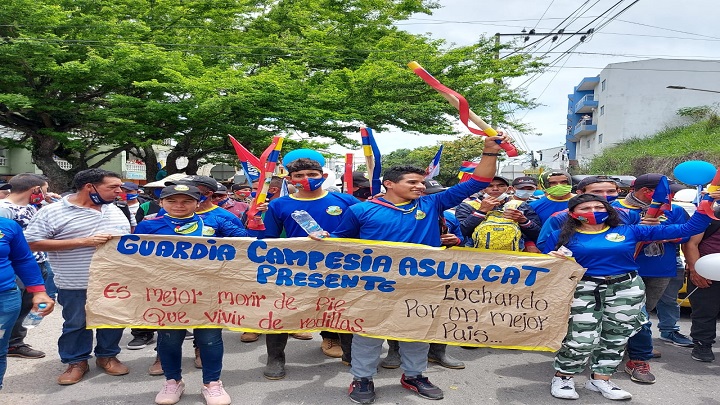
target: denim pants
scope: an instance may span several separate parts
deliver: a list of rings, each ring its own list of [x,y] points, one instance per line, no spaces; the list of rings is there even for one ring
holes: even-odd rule
[[[194,341],[198,349],[202,363],[202,372],[203,384],[207,384],[214,381],[219,381],[221,372],[224,349],[222,337],[222,329],[216,328],[202,328],[194,330]],[[182,347],[186,334],[186,329],[178,330],[173,329],[171,330],[158,330],[158,337],[157,350],[166,380],[172,379],[178,381],[182,379]]]
[[[62,363],[71,364],[90,359],[93,348],[93,331],[86,328],[86,317],[85,306],[87,298],[87,290],[78,290],[58,289],[58,302],[62,307],[63,324],[62,333],[58,341],[58,350]],[[95,357],[113,357],[120,353],[119,343],[123,332],[123,328],[115,329],[97,329],[95,335],[97,342],[94,351]]]
[[[352,341],[351,358],[351,374],[356,378],[371,378],[376,374],[382,350],[384,339],[372,338],[359,335],[354,335]],[[399,351],[401,358],[401,366],[406,376],[417,376],[427,369],[429,343],[419,342],[401,342],[399,344]]]
[[[628,341],[627,348],[628,356],[631,360],[648,361],[653,358],[653,347],[651,323],[649,321],[643,325],[639,332],[633,336]],[[643,277],[645,288],[646,304],[642,310],[646,318],[649,318],[648,311],[652,311],[656,306],[660,298],[666,289],[671,278],[665,277],[660,278],[656,277]]]
[[[678,267],[676,277],[670,279],[668,285],[656,306],[658,321],[658,327],[661,333],[667,333],[681,330],[678,324],[680,317],[680,306],[677,301],[678,293],[684,283],[685,277],[685,271],[683,267]]]
[[[4,374],[6,370],[8,345],[11,331],[18,317],[21,305],[21,294],[18,288],[13,289],[0,292],[0,390],[2,387]]]

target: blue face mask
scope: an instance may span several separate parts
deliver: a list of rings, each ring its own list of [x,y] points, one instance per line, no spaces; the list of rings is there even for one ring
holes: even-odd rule
[[[134,194],[128,193],[126,194],[126,198],[128,201],[133,200],[138,198],[138,194]]]
[[[226,199],[218,201],[217,204],[218,206],[222,206],[223,205],[229,201],[229,198],[226,198]]]
[[[208,199],[208,197],[204,195],[201,195],[200,198],[199,202],[202,203]]]
[[[606,200],[609,202],[611,202],[617,199],[619,197],[616,195],[606,195]]]
[[[158,188],[157,188],[153,190],[153,195],[157,198],[159,199],[161,194],[162,189]]]
[[[608,212],[593,212],[591,213],[585,213],[581,214],[571,213],[570,216],[580,221],[580,222],[584,222],[592,225],[601,224],[605,222],[609,216]]]
[[[323,177],[316,178],[312,178],[306,177],[305,179],[298,181],[292,181],[293,185],[306,191],[312,191],[320,189],[325,180]]]
[[[89,193],[89,196],[92,202],[96,205],[104,205],[113,203],[116,200],[106,200],[102,198],[94,185],[92,185],[92,186],[95,191],[94,193]]]
[[[533,194],[535,190],[525,190],[519,189],[514,191],[516,192],[514,193],[515,197],[520,199],[525,200],[529,199]]]

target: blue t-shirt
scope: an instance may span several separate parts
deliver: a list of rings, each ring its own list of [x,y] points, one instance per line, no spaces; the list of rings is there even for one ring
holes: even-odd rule
[[[394,205],[383,199],[379,200],[400,209],[396,209],[369,201],[352,206],[343,217],[340,224],[330,236],[336,237],[355,238],[423,244],[431,246],[441,246],[440,235],[439,218],[443,211],[456,206],[469,196],[487,187],[490,181],[482,181],[472,178],[467,181],[453,186],[442,192],[421,197],[403,204]]]
[[[658,256],[647,256],[644,246],[636,258],[639,269],[639,274],[644,277],[675,277],[677,269],[677,254],[676,250],[680,243],[687,242],[688,238],[676,243],[666,242],[662,244],[662,254]],[[659,217],[661,224],[682,224],[688,221],[688,217],[687,212],[681,207],[673,204],[671,211],[666,211]],[[624,199],[613,201],[612,205],[615,207],[622,207],[634,212],[638,215],[643,215],[643,209],[629,205]]]
[[[207,222],[207,218],[216,217],[210,220],[210,223],[216,225],[208,225],[215,229],[219,229],[215,226],[221,222],[229,222],[232,224],[222,224],[228,233],[230,227],[240,228],[232,231],[233,235],[225,235],[230,236],[246,237],[251,236],[239,218],[230,212],[215,205],[213,207],[204,211],[197,211],[196,214],[200,216],[203,220]],[[162,207],[156,216],[162,216],[168,214]]]
[[[553,232],[560,229],[568,217],[568,212],[566,208],[565,210],[554,214],[543,223],[537,242],[537,247],[542,251],[545,243],[549,235]],[[623,224],[629,225],[638,224],[640,221],[640,215],[636,212],[620,207],[615,207],[616,210]],[[553,245],[550,250],[554,249]]]
[[[242,228],[231,222],[227,221],[222,217],[214,215],[195,215],[190,218],[178,219],[170,217],[165,214],[154,218],[145,220],[138,224],[134,231],[134,234],[183,235],[209,237],[242,237],[247,236],[247,232]],[[195,233],[192,225],[202,226],[201,234],[199,229]]]
[[[278,198],[271,201],[263,219],[265,224],[264,238],[276,238],[280,237],[284,228],[286,237],[307,237],[307,233],[290,215],[297,210],[305,210],[325,231],[333,232],[339,224],[343,215],[350,206],[360,203],[358,199],[349,194],[343,193],[326,192],[321,197],[309,199],[303,199],[290,195]]]
[[[6,291],[16,287],[16,276],[20,278],[24,285],[31,287],[45,284],[40,269],[32,253],[24,236],[22,228],[15,221],[5,218],[0,218],[0,291]]]
[[[549,196],[544,197],[539,199],[528,203],[538,215],[543,224],[555,213],[567,209],[567,205],[570,198],[562,200],[558,200],[553,198]]]
[[[696,213],[688,223],[662,226],[644,225],[622,225],[613,228],[607,227],[598,232],[577,232],[565,246],[572,252],[575,259],[581,266],[587,268],[586,275],[595,277],[614,276],[640,269],[634,258],[635,247],[638,242],[688,237],[703,232],[710,222],[710,218],[704,214]],[[542,251],[546,253],[553,250],[557,243],[560,232],[559,230],[552,233],[548,238]]]

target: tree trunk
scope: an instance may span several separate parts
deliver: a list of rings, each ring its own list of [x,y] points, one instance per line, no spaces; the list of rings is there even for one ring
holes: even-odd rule
[[[146,178],[147,182],[155,181],[158,170],[158,162],[157,157],[155,151],[151,145],[142,147],[143,156],[142,157],[146,167]]]
[[[38,134],[32,134],[33,142],[31,153],[33,163],[41,169],[44,175],[48,177],[49,189],[54,192],[61,193],[72,190],[72,180],[76,171],[64,171],[54,159],[54,152],[58,145],[58,141],[51,137]]]

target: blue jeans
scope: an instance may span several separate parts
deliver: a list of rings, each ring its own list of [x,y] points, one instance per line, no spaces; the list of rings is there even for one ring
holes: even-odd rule
[[[377,371],[377,367],[379,363],[384,339],[372,338],[359,335],[354,335],[352,341],[351,358],[351,374],[356,378],[372,378]],[[427,368],[427,360],[429,348],[429,343],[419,342],[407,342],[399,341],[399,351],[401,358],[401,366],[406,376],[416,376],[422,374]]]
[[[672,278],[656,306],[658,321],[658,327],[661,333],[666,333],[680,330],[678,323],[680,316],[680,306],[677,301],[678,293],[684,282],[685,278],[685,272],[683,267],[678,267],[676,277]]]
[[[3,379],[7,365],[7,355],[10,333],[17,319],[21,306],[21,294],[18,288],[13,289],[0,292],[0,389],[2,389]]]
[[[16,322],[11,333],[9,343],[9,347],[17,347],[25,345],[24,340],[27,335],[27,329],[22,326],[22,322],[31,310],[33,306],[33,294],[26,291],[22,282],[18,277],[16,282],[20,288],[21,294],[21,309]],[[56,290],[54,286],[54,282],[50,281],[55,292],[52,293],[48,286],[48,282],[53,276],[52,270],[49,265],[48,261],[39,264],[42,276],[45,281],[46,288],[46,292],[51,298],[55,299]]]
[[[221,372],[224,349],[222,337],[222,329],[212,328],[194,329],[194,341],[198,349],[202,363],[202,370],[203,384],[207,384],[214,381],[219,381]],[[182,347],[186,334],[186,330],[158,330],[158,337],[157,350],[166,380],[172,379],[178,381],[182,379],[182,370],[181,366],[182,358]]]
[[[86,328],[86,317],[85,306],[87,298],[87,290],[78,290],[58,289],[58,302],[62,307],[62,314],[64,321],[61,335],[58,341],[58,350],[62,363],[67,364],[75,363],[89,359],[93,350],[93,331]],[[119,343],[123,332],[123,328],[116,329],[97,329],[95,335],[97,342],[94,351],[95,357],[113,357],[120,353]]]

